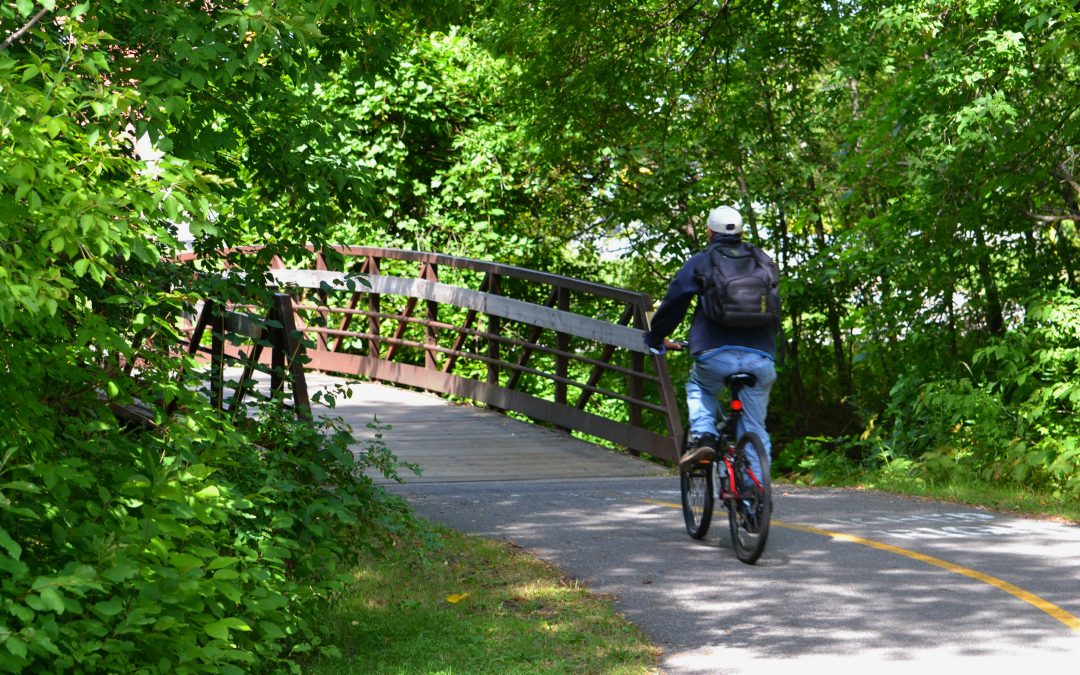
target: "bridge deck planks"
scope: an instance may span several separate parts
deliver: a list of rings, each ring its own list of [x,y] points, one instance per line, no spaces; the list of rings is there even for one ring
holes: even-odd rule
[[[669,470],[623,453],[614,452],[569,436],[558,431],[514,419],[468,404],[455,404],[433,395],[367,382],[348,384],[353,392],[352,398],[340,398],[333,412],[317,407],[315,413],[339,416],[353,427],[355,436],[361,441],[372,438],[375,432],[366,426],[376,418],[392,428],[383,432],[383,440],[399,459],[421,465],[423,472],[419,477],[406,473],[402,476],[406,483],[632,477],[669,474]],[[309,372],[307,380],[310,393],[347,383],[345,379]]]

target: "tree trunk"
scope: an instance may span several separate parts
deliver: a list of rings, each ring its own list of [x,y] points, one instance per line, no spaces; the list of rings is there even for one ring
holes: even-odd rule
[[[795,416],[797,423],[796,434],[805,435],[808,430],[808,421],[810,414],[806,391],[801,372],[799,353],[801,332],[799,318],[792,311],[792,328],[790,340],[782,338],[784,358],[783,370],[785,379],[791,392]]]
[[[954,363],[957,363],[959,358],[955,309],[955,291],[954,286],[949,285],[945,292],[944,300],[948,321],[948,326],[950,338],[950,354]]]
[[[832,340],[835,365],[843,394],[847,396],[852,393],[853,387],[848,358],[845,353],[842,333],[840,325],[839,312],[837,308],[842,299],[834,296],[835,284],[831,282],[826,286],[830,296],[826,303],[827,322]],[[819,251],[825,251],[827,246],[822,215],[820,205],[815,202],[814,209],[815,218],[814,225],[817,243]],[[811,175],[809,186],[811,194],[815,191],[815,182]]]
[[[741,209],[746,221],[749,226],[751,236],[754,240],[758,240],[758,235],[756,215],[752,207],[753,201],[748,188],[745,178],[741,156],[736,167],[736,178],[740,193],[741,199]]]
[[[1058,240],[1057,250],[1064,269],[1069,287],[1073,289],[1077,288],[1075,264],[1071,242],[1060,220],[1054,224]],[[1061,179],[1060,187],[1061,193],[1066,205],[1067,213],[1074,214],[1080,214],[1080,204],[1078,204],[1078,194],[1080,187],[1063,161],[1057,168]],[[1074,228],[1078,228],[1078,222],[1074,220]]]
[[[992,334],[999,335],[1004,332],[1004,324],[1003,311],[996,281],[991,270],[990,255],[986,245],[985,238],[981,225],[975,225],[973,228],[978,246],[977,259],[977,266],[986,299],[985,318],[988,329]]]
[[[782,368],[793,398],[794,411],[797,422],[796,434],[802,435],[807,432],[807,421],[809,417],[809,408],[799,360],[800,333],[799,313],[789,304],[785,304],[791,323],[791,339],[781,330],[778,358],[778,365]],[[785,215],[781,206],[778,210],[778,227],[776,247],[777,258],[781,271],[787,270],[790,257],[790,238]],[[740,184],[744,189],[746,184]]]

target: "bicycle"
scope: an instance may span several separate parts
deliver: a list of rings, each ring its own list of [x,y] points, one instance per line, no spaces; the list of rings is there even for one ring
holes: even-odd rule
[[[737,423],[742,414],[740,394],[743,387],[755,385],[756,378],[750,373],[736,373],[726,378],[725,383],[730,393],[728,408],[720,407],[720,419],[717,423],[717,457],[712,460],[704,460],[687,470],[679,469],[683,516],[688,534],[695,539],[704,539],[710,527],[715,499],[719,499],[727,510],[731,537],[736,557],[744,563],[753,564],[759,559],[766,545],[772,512],[771,481],[767,469],[756,475],[749,460],[749,452],[756,453],[759,467],[769,467],[769,461],[761,439],[753,432],[737,434]],[[685,426],[682,448],[684,453],[690,448],[689,424]],[[668,341],[671,349],[682,350],[688,345],[684,342]]]

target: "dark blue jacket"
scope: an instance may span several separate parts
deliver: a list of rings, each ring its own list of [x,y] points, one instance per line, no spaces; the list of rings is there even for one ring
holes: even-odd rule
[[[723,346],[738,347],[754,350],[775,358],[778,326],[773,324],[750,328],[727,328],[707,319],[701,311],[699,302],[695,308],[689,336],[690,349],[693,354]],[[666,294],[652,319],[650,329],[644,336],[646,345],[657,349],[680,325],[692,302],[700,292],[700,288],[694,277],[694,271],[705,255],[704,249],[695,254],[683,265],[670,284]],[[716,234],[711,239],[709,244],[720,243],[730,246],[737,245],[742,239],[738,236]]]

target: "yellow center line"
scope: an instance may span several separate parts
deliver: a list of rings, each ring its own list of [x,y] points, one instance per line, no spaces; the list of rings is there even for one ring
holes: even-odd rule
[[[931,556],[907,549],[853,535],[807,526],[772,520],[770,525],[786,529],[829,537],[835,540],[857,544],[899,555],[947,570],[979,581],[1001,590],[1037,608],[1065,625],[1074,632],[1080,633],[1080,619],[1062,608],[1024,589],[996,577]],[[667,507],[682,508],[680,504],[655,500],[642,500],[648,503]]]

